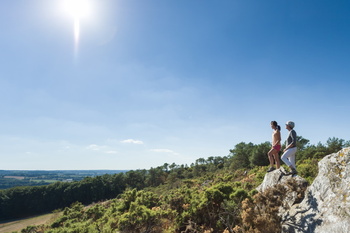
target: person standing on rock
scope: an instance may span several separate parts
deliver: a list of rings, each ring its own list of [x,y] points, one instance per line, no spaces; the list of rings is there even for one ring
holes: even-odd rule
[[[280,127],[277,123],[276,121],[271,121],[271,128],[273,129],[272,138],[272,147],[268,153],[269,163],[270,161],[270,166],[267,172],[271,172],[271,171],[275,170],[274,163],[276,163],[276,168],[279,169],[280,167],[279,151],[281,150],[281,140]]]
[[[296,145],[297,139],[297,135],[294,129],[295,125],[295,123],[291,121],[287,121],[289,122],[286,122],[286,128],[289,132],[288,139],[287,137],[286,143],[286,147],[283,152],[284,152],[282,156],[281,157],[282,160],[290,169],[291,170],[289,174],[294,175],[298,174],[297,173],[295,162],[295,156],[297,149]]]

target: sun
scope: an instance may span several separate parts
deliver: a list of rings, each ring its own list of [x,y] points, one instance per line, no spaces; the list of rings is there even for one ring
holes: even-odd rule
[[[64,9],[66,13],[67,14],[71,17],[73,18],[74,26],[74,42],[75,54],[76,56],[78,52],[78,48],[80,37],[80,22],[82,18],[86,18],[90,16],[91,12],[91,6],[89,0],[65,0],[64,3]]]
[[[67,13],[75,19],[80,19],[84,17],[86,17],[90,14],[91,8],[88,0],[65,0],[64,4],[65,10]]]

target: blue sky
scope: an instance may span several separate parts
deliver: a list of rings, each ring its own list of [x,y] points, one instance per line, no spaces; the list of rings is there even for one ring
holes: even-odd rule
[[[271,139],[270,121],[275,120],[282,125],[282,140],[286,139],[288,133],[283,124],[289,120],[295,121],[297,134],[309,140],[312,144],[325,143],[330,136],[349,140],[350,116],[350,5],[349,1],[255,0],[224,0],[220,1],[202,0],[85,0],[77,8],[88,10],[79,17],[68,13],[63,0],[13,0],[0,2],[0,169],[147,169],[168,163],[185,164],[189,165],[197,159],[212,156],[226,156],[237,143],[244,142],[262,143]]]

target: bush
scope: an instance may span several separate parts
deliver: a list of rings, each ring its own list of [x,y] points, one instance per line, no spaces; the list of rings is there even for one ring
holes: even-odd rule
[[[311,184],[318,174],[318,160],[316,159],[309,159],[302,161],[298,164],[297,163],[297,168],[299,175],[307,180],[309,184]]]
[[[265,233],[270,233],[281,232],[281,219],[278,215],[278,211],[280,206],[282,206],[282,200],[285,195],[287,191],[282,184],[274,188],[270,188],[263,193],[259,193],[255,195],[253,200],[245,199],[242,203],[242,228],[249,232],[256,233],[264,232]]]
[[[275,186],[268,189],[264,192],[258,193],[254,196],[252,200],[247,198],[242,203],[242,228],[248,232],[257,233],[263,232],[266,233],[270,233],[281,232],[282,228],[281,223],[281,218],[279,215],[280,208],[286,209],[290,207],[284,205],[283,201],[289,192],[297,192],[297,199],[294,201],[297,203],[301,201],[304,197],[306,186],[301,186],[293,179],[289,179],[285,186],[280,184]]]

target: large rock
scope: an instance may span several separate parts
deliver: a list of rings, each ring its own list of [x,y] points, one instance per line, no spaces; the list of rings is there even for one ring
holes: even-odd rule
[[[263,192],[267,189],[276,185],[277,184],[284,184],[289,180],[287,179],[292,179],[291,175],[284,175],[288,173],[287,172],[283,167],[280,167],[280,169],[275,170],[266,174],[262,183],[256,188],[259,192]],[[300,185],[307,185],[307,181],[303,178],[297,175],[298,176],[293,177],[293,179],[295,179],[297,183],[300,183]]]
[[[305,197],[301,203],[292,206],[289,211],[282,214],[282,232],[292,232],[290,233],[306,232],[329,233],[327,232],[338,233],[346,233],[350,232],[350,148],[345,148],[337,153],[328,155],[319,162],[319,172],[313,183],[306,189]]]
[[[259,192],[263,192],[267,190],[268,188],[272,188],[278,184],[280,184],[286,187],[288,191],[284,200],[283,206],[292,207],[299,198],[298,197],[299,192],[297,190],[293,191],[288,188],[288,182],[291,178],[292,179],[297,183],[297,186],[301,187],[301,190],[305,190],[308,184],[308,182],[303,178],[299,176],[298,175],[293,177],[290,175],[286,175],[287,173],[283,167],[279,167],[281,168],[268,173],[267,172],[262,183],[256,188]],[[283,209],[280,210],[283,211]]]

